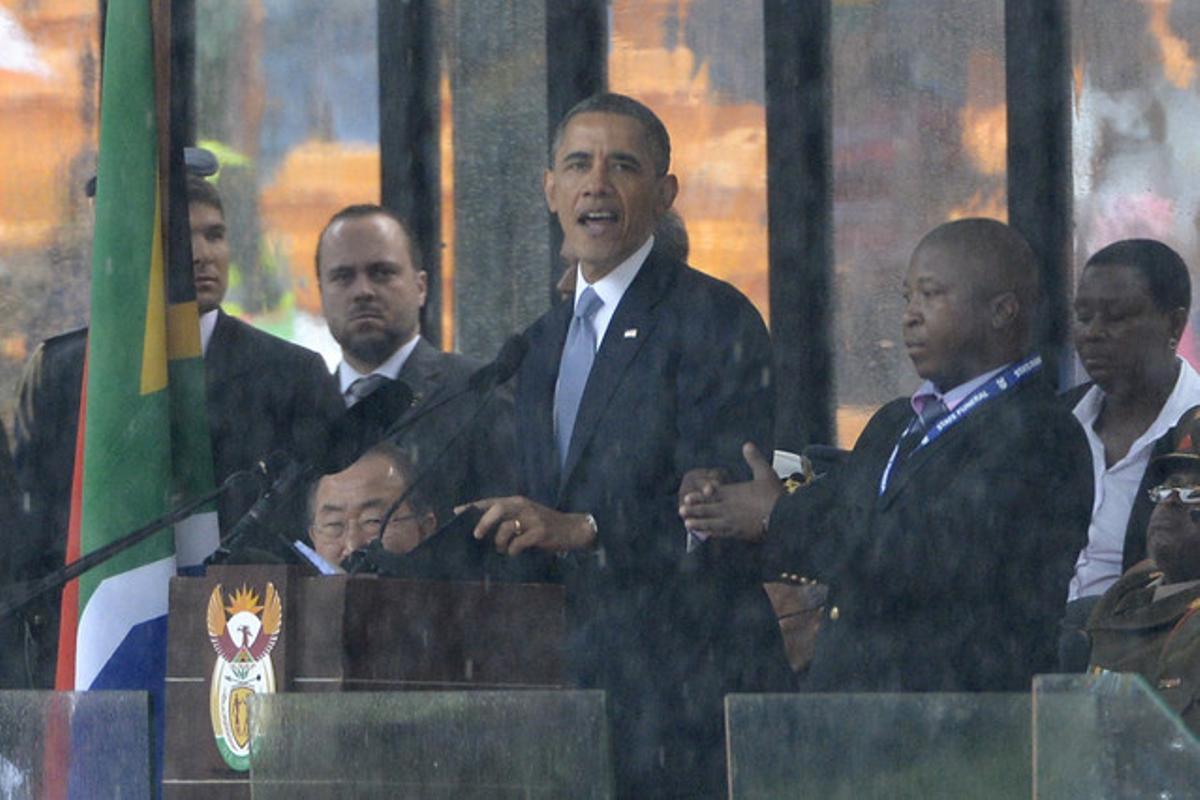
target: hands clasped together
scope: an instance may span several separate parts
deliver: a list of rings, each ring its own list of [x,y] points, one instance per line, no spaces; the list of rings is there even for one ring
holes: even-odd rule
[[[750,541],[762,541],[766,531],[766,523],[777,500],[783,492],[783,486],[770,464],[751,442],[743,445],[743,455],[753,474],[752,481],[740,483],[726,483],[720,471],[709,469],[694,469],[685,474],[679,490],[679,513],[689,531],[703,537],[738,538]]]
[[[678,492],[679,514],[688,529],[701,537],[738,538],[750,541],[762,541],[766,531],[766,522],[778,498],[783,492],[783,486],[771,466],[751,442],[743,445],[743,455],[753,474],[751,482],[727,483],[721,471],[713,469],[692,469],[684,475]],[[597,530],[589,514],[560,512],[522,496],[483,499],[456,507],[456,515],[474,507],[483,513],[472,533],[478,541],[492,535],[497,552],[508,555],[516,555],[531,548],[560,553],[596,547]]]

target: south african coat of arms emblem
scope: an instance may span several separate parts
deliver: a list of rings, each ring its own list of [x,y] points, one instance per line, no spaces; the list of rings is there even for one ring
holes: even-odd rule
[[[249,702],[251,695],[275,692],[275,676],[270,654],[278,639],[282,625],[282,604],[274,586],[268,582],[261,602],[258,594],[244,585],[228,597],[228,606],[223,605],[221,584],[215,586],[209,599],[206,616],[208,635],[217,655],[210,687],[210,714],[217,747],[227,765],[236,771],[247,771],[249,767],[250,739]]]

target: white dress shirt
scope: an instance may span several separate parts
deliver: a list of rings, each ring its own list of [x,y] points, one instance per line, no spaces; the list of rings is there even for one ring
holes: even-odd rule
[[[948,411],[952,411],[989,380],[1011,365],[1008,364],[982,374],[959,385],[944,393],[939,392],[931,381],[926,380],[915,392],[910,402],[915,413],[919,415],[926,402],[931,399],[936,399],[941,401]]]
[[[1200,375],[1185,361],[1178,359],[1180,369],[1175,385],[1154,422],[1130,447],[1126,455],[1110,467],[1106,466],[1105,447],[1094,427],[1103,406],[1104,392],[1097,386],[1092,386],[1072,411],[1085,431],[1092,457],[1094,478],[1094,500],[1087,544],[1079,555],[1069,587],[1068,601],[1103,594],[1121,575],[1126,531],[1132,509],[1155,443],[1177,423],[1184,412],[1200,403]]]
[[[219,309],[214,309],[200,315],[199,320],[202,354],[206,355],[208,346],[214,331],[219,313]]]
[[[609,324],[622,297],[637,275],[653,247],[654,239],[652,235],[643,245],[619,265],[593,284],[587,283],[583,275],[582,267],[577,264],[577,271],[574,301],[576,306],[584,290],[590,286],[604,303],[592,318],[597,350],[601,346]]]

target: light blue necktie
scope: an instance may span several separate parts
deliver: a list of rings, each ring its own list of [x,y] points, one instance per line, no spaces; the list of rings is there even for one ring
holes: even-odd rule
[[[596,337],[592,321],[603,302],[593,288],[588,287],[581,294],[576,304],[561,358],[554,407],[555,434],[560,460],[560,468],[565,465],[580,402],[596,352]]]

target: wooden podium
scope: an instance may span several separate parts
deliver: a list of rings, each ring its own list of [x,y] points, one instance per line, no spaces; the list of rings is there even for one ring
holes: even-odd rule
[[[468,583],[412,581],[366,576],[309,577],[301,568],[276,565],[210,567],[206,576],[171,580],[165,703],[164,797],[171,798],[250,798],[249,774],[229,765],[247,763],[233,751],[246,749],[246,696],[266,686],[280,692],[559,688],[562,684],[562,645],[565,627],[562,587],[546,584]]]

